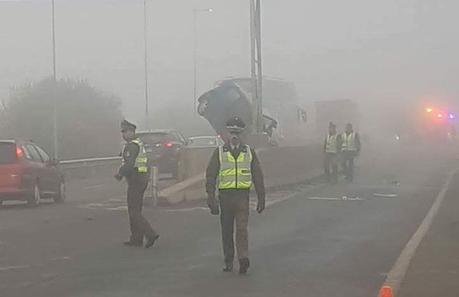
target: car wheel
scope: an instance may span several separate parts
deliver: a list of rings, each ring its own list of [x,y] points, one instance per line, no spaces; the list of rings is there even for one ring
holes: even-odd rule
[[[29,196],[29,198],[27,201],[29,206],[38,206],[40,202],[41,196],[40,189],[38,183],[35,183],[35,186],[34,184],[32,192]]]
[[[61,203],[65,201],[66,197],[66,191],[65,182],[63,181],[61,181],[59,185],[59,187],[58,192],[54,198],[54,201],[57,203]]]

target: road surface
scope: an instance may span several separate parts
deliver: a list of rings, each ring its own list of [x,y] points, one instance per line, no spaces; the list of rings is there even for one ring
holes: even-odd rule
[[[128,224],[122,187],[109,180],[93,184],[71,183],[69,199],[65,204],[44,204],[32,209],[20,205],[3,207],[0,211],[0,295],[4,297],[36,297],[153,296],[157,297],[208,296],[261,296],[266,297],[291,296],[332,297],[345,296],[362,297],[375,296],[389,271],[407,242],[426,215],[449,173],[458,163],[444,150],[433,151],[417,147],[408,152],[406,148],[391,147],[383,152],[373,153],[369,149],[358,163],[356,182],[350,185],[341,180],[338,185],[304,184],[274,190],[269,193],[267,210],[261,216],[252,211],[250,225],[250,247],[252,266],[247,276],[240,276],[235,272],[230,274],[221,272],[222,260],[218,218],[210,215],[203,205],[175,207],[146,208],[145,213],[162,235],[156,247],[150,250],[124,247],[121,243],[128,238]]]

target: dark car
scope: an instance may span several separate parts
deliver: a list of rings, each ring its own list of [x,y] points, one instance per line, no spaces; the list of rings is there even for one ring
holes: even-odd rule
[[[186,138],[179,132],[175,130],[152,130],[154,131],[142,132],[138,132],[137,135],[143,142],[150,159],[151,165],[157,165],[160,173],[168,173],[173,175],[173,177],[177,177],[178,170],[179,156],[182,149],[187,146],[188,142]]]
[[[12,200],[18,200],[27,201],[30,206],[38,205],[41,199],[52,198],[57,202],[61,202],[65,200],[65,184],[62,172],[59,170],[57,161],[51,159],[45,151],[34,143],[11,140],[0,140],[0,205],[3,201]]]
[[[189,143],[188,147],[193,148],[216,148],[220,146],[224,145],[224,142],[220,136],[195,136],[189,138]]]

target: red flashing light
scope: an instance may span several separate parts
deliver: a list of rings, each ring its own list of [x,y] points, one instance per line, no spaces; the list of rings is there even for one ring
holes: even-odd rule
[[[17,158],[22,158],[24,156],[24,152],[21,147],[17,146],[16,149],[16,154]]]
[[[438,115],[437,113],[437,118],[442,119],[443,118],[443,114],[439,113]]]
[[[173,147],[173,143],[169,142],[168,142],[163,145],[167,148],[172,148]]]

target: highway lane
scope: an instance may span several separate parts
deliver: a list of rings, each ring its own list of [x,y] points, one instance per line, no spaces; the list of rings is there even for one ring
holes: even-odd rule
[[[221,251],[218,219],[209,215],[203,204],[191,207],[146,209],[146,215],[159,229],[161,236],[157,246],[151,250],[126,248],[120,244],[127,236],[128,227],[125,209],[107,206],[110,198],[115,206],[123,206],[121,189],[101,185],[101,190],[73,190],[73,198],[63,205],[45,205],[35,209],[17,207],[0,209],[0,291],[3,296],[213,296],[374,296],[406,243],[426,214],[450,170],[456,166],[456,159],[448,157],[446,149],[434,152],[419,148],[409,152],[393,148],[383,153],[365,154],[359,164],[357,179],[354,184],[341,183],[335,186],[304,184],[277,190],[269,194],[269,207],[263,215],[252,214],[250,228],[252,269],[246,277],[221,272]],[[100,198],[104,189],[114,191]],[[88,207],[88,203],[99,203],[103,206]]]

